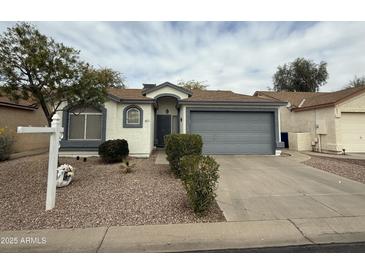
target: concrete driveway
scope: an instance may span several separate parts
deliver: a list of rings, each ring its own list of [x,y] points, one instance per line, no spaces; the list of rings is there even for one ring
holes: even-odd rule
[[[217,200],[219,205],[223,211],[227,221],[267,220],[288,219],[317,218],[347,216],[358,216],[365,215],[365,184],[357,182],[307,166],[297,161],[296,157],[254,156],[220,156],[214,156],[220,165],[220,181]]]

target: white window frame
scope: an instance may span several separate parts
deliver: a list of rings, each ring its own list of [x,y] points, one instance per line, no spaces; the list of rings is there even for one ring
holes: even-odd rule
[[[100,116],[104,115],[102,113],[98,113],[82,112],[78,114],[75,114],[70,112],[68,118],[68,140],[79,141],[100,141],[102,137],[99,139],[87,139],[86,137],[87,131],[87,117],[90,115],[95,115]],[[77,116],[81,115],[85,116],[84,125],[84,138],[82,139],[74,139],[70,138],[70,124],[71,126],[70,119],[71,115]],[[101,132],[102,130],[102,120],[101,122]],[[101,134],[102,135],[102,131]]]
[[[129,125],[138,125],[142,122],[140,121],[141,119],[141,112],[138,108],[134,107],[129,108],[126,112],[126,124]],[[138,112],[138,122],[134,123],[129,122],[128,115],[130,110],[137,110]]]

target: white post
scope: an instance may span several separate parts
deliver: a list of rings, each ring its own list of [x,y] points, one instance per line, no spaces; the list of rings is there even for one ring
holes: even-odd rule
[[[58,114],[53,114],[52,120],[51,127],[17,127],[17,133],[46,133],[50,134],[49,159],[48,168],[47,189],[46,206],[46,210],[53,209],[55,205],[56,191],[56,186],[58,158],[58,153],[60,145],[60,141],[63,135],[63,129],[60,124],[60,118]]]
[[[58,160],[59,142],[61,138],[61,133],[62,133],[60,125],[60,118],[58,114],[53,114],[51,126],[54,130],[54,133],[50,135],[49,156],[48,170],[47,189],[46,206],[46,210],[50,210],[54,208],[55,204],[56,192],[56,183]]]

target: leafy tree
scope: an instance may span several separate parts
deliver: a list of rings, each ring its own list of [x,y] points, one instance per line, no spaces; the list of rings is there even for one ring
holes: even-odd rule
[[[365,75],[360,77],[354,76],[354,79],[350,81],[349,82],[346,87],[347,88],[352,88],[356,87],[365,86]]]
[[[0,36],[0,86],[3,93],[12,99],[27,99],[31,98],[37,102],[41,106],[49,124],[51,123],[52,116],[66,104],[69,106],[97,106],[103,103],[106,97],[107,88],[115,86],[124,86],[122,77],[120,73],[107,68],[96,69],[87,63],[80,60],[79,51],[56,42],[52,39],[40,33],[33,25],[26,23],[19,23],[10,28]]]
[[[185,88],[191,90],[197,89],[202,90],[206,90],[208,86],[208,84],[206,84],[206,81],[188,80],[190,81],[179,80],[181,81],[178,81],[177,85]]]
[[[290,91],[313,92],[318,91],[319,87],[325,84],[328,77],[327,67],[327,63],[322,61],[318,64],[314,63],[312,60],[308,60],[303,58],[296,58],[293,62],[286,64],[282,66],[278,66],[277,71],[273,76],[273,80],[274,90],[279,91],[283,90],[286,91]]]

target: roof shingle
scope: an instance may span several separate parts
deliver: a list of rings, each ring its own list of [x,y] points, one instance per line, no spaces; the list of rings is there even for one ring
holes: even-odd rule
[[[112,94],[111,95],[123,100],[152,100],[142,95],[142,89],[131,89],[127,88],[125,89],[119,88],[112,88],[108,89],[108,94]]]
[[[333,92],[323,93],[325,92],[318,93],[318,95],[314,97],[310,98],[304,102],[301,108],[307,108],[323,106],[329,105],[333,105],[342,101],[353,97],[363,92],[365,92],[365,87],[363,86],[364,87],[351,88]]]
[[[193,90],[193,92],[192,96],[186,99],[180,100],[182,101],[193,102],[204,101],[215,102],[213,101],[224,102],[254,102],[252,101],[259,102],[272,102],[273,100],[263,98],[255,97],[247,95],[235,93],[231,91],[225,90]],[[277,100],[274,101],[277,102]]]
[[[342,101],[346,100],[364,92],[365,92],[365,86],[362,87],[350,88],[334,92],[283,92],[263,91],[259,91],[255,92],[255,96],[261,96],[268,97],[290,102],[294,111],[299,111],[308,109],[325,107],[334,105]]]
[[[317,95],[317,93],[311,92],[284,92],[264,91],[256,91],[254,95],[259,97],[262,96],[268,97],[279,100],[289,102],[293,107],[297,107],[304,100],[302,99],[307,99],[313,97]]]
[[[21,99],[17,100],[12,100],[5,96],[0,96],[0,106],[2,106],[18,108],[24,109],[33,110],[38,108],[38,104],[35,102],[36,101],[31,99],[25,100]]]
[[[231,91],[225,90],[192,90],[192,96],[186,99],[182,99],[181,102],[278,102],[278,100],[273,99],[263,98],[246,95],[235,93]],[[109,94],[122,100],[138,100],[151,101],[151,99],[143,95],[143,89],[119,89],[113,88],[108,90]]]

